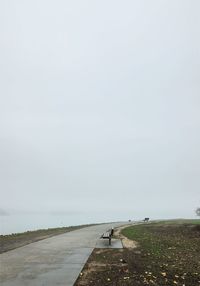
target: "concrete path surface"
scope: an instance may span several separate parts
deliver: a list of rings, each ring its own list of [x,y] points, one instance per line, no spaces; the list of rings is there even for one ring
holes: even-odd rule
[[[102,243],[108,244],[108,240],[103,240],[100,244],[99,239],[103,232],[104,232],[112,227],[117,227],[126,223],[113,223],[111,224],[103,224],[89,227],[70,232],[33,243],[2,254],[0,254],[0,286],[57,286],[55,285],[69,286],[73,285],[91,253],[95,247]]]

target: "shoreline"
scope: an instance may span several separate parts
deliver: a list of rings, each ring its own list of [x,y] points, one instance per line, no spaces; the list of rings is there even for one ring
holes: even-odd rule
[[[45,229],[41,229],[30,231],[23,232],[19,233],[15,233],[3,235],[0,235],[0,254],[4,253],[8,251],[13,250],[17,248],[22,247],[28,244],[42,240],[48,238],[69,232],[83,228],[95,225],[97,224],[84,224],[86,225],[81,225],[65,227],[51,228]]]

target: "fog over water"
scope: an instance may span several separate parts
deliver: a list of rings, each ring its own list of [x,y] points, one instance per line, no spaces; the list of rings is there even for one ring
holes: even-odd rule
[[[8,233],[40,228],[80,224],[85,223],[134,219],[140,219],[146,216],[153,218],[195,217],[194,211],[200,204],[200,19],[199,14],[200,4],[198,0],[191,1],[179,0],[126,1],[102,0],[75,1],[33,0],[28,1],[0,0],[0,233]]]

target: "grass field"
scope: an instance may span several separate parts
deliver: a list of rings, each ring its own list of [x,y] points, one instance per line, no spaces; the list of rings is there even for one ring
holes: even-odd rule
[[[166,225],[176,224],[174,225],[178,225],[182,224],[180,225],[187,224],[185,225],[189,224],[196,225],[200,224],[200,219],[175,219],[173,220],[166,220],[158,222],[151,222],[151,224],[156,224],[154,223],[161,225],[168,224]]]
[[[174,220],[172,221],[164,221],[156,223],[150,223],[132,226],[122,230],[122,234],[130,239],[138,242],[138,248],[134,249],[125,249],[121,250],[113,249],[95,249],[85,268],[81,277],[77,282],[76,286],[89,285],[115,285],[120,286],[124,285],[141,286],[143,285],[168,286],[178,285],[183,286],[196,286],[200,285],[200,220]],[[87,282],[84,285],[84,277]],[[95,265],[97,267],[91,267]]]

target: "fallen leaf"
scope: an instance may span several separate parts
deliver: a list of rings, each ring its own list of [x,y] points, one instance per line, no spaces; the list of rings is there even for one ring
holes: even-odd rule
[[[164,272],[162,272],[161,275],[165,277],[168,275]]]

